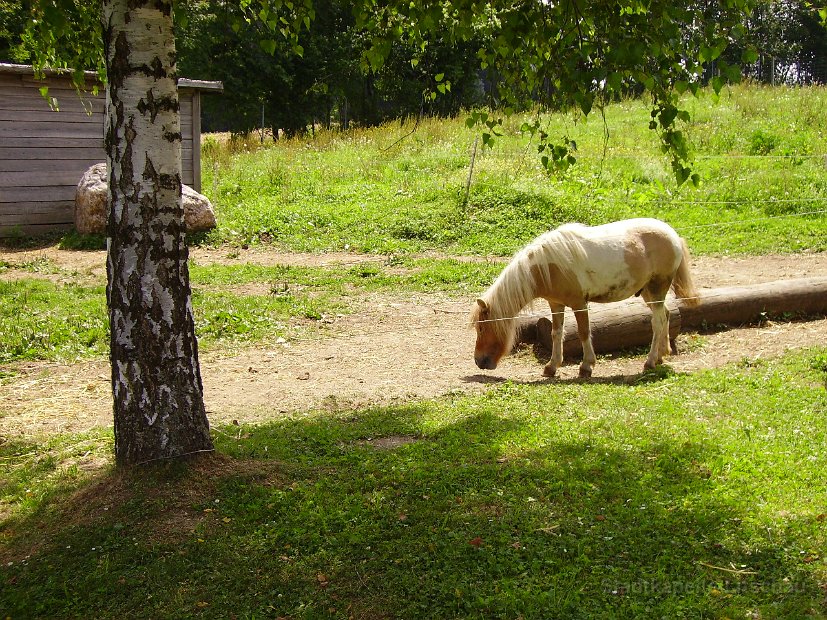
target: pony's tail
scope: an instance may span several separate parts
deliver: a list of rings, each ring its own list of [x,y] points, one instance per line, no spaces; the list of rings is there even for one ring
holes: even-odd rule
[[[699,305],[700,301],[698,294],[695,288],[689,266],[691,256],[685,239],[681,238],[682,252],[682,259],[673,280],[672,289],[676,297],[681,300],[684,305],[691,307]]]

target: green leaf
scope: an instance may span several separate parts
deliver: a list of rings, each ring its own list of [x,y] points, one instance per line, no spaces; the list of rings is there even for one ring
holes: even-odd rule
[[[676,161],[673,166],[674,168],[677,184],[680,186],[689,178],[691,171],[690,169],[679,164]]]
[[[591,111],[593,103],[593,96],[589,92],[584,94],[579,94],[575,95],[575,100],[578,104],[584,116],[588,116]]]
[[[263,50],[270,55],[274,55],[277,47],[277,42],[273,39],[265,39],[260,41],[260,45]]]
[[[748,47],[743,51],[742,56],[742,62],[749,64],[756,62],[759,56],[758,51],[753,47]]]
[[[443,73],[437,73],[434,78],[436,82],[442,82],[445,76],[445,74]]]
[[[669,105],[663,108],[658,117],[661,126],[665,128],[672,125],[678,113],[678,109],[674,106]]]

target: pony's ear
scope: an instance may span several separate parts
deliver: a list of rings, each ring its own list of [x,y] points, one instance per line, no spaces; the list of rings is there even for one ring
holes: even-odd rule
[[[481,311],[486,312],[490,309],[488,305],[483,299],[479,298],[475,300]]]

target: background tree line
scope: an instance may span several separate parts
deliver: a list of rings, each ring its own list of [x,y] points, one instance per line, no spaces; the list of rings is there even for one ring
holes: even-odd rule
[[[365,61],[376,33],[368,34],[356,21],[350,3],[333,0],[315,1],[315,18],[309,27],[298,34],[298,48],[283,40],[271,40],[261,19],[246,19],[239,2],[228,0],[195,0],[181,4],[176,35],[180,75],[195,79],[220,80],[225,84],[225,97],[206,97],[203,106],[204,130],[243,133],[264,127],[279,135],[294,135],[321,126],[374,125],[388,120],[419,115],[447,115],[485,103],[497,108],[497,76],[481,69],[476,52],[482,41],[466,41],[458,45],[438,38],[429,40],[425,50],[403,38],[395,38],[379,71],[369,71]],[[744,37],[725,51],[722,61],[741,63],[744,76],[765,83],[827,84],[827,30],[821,15],[807,0],[770,0],[759,3],[743,25]],[[0,61],[26,63],[31,61],[25,30],[31,14],[31,0],[0,0]],[[753,46],[760,54],[753,64],[742,65],[742,51]],[[78,0],[94,8],[94,0]],[[439,89],[440,97],[430,96]],[[714,68],[706,78],[714,77]]]
[[[207,129],[243,132],[262,127],[292,135],[315,125],[347,127],[351,123],[374,125],[389,119],[421,114],[450,115],[462,108],[481,103],[483,95],[478,76],[478,60],[471,45],[450,46],[435,40],[423,54],[400,41],[394,43],[382,69],[377,72],[368,71],[363,59],[372,42],[363,30],[357,26],[350,3],[333,0],[314,2],[315,16],[310,28],[298,34],[299,55],[288,42],[268,40],[265,26],[258,20],[243,20],[237,3],[225,0],[200,0],[187,3],[185,19],[177,31],[180,75],[223,81],[227,97],[205,101],[204,124]],[[433,74],[444,74],[443,80],[451,82],[451,89],[438,98],[423,97],[423,92],[434,87]],[[415,65],[409,60],[418,57]]]

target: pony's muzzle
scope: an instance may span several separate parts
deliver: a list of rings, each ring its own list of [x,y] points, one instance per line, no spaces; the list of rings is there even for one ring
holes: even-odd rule
[[[487,355],[481,356],[475,356],[475,362],[479,369],[491,370],[495,369],[497,365],[497,361],[491,356]]]

